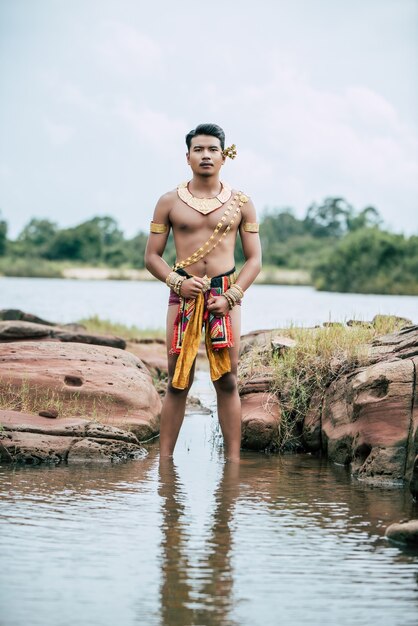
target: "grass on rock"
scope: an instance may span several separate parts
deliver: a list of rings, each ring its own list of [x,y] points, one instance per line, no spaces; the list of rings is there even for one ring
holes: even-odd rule
[[[322,394],[334,379],[366,363],[369,343],[378,336],[392,332],[405,326],[405,322],[391,316],[376,316],[374,324],[347,326],[343,324],[317,328],[292,327],[275,332],[281,335],[295,340],[296,344],[293,348],[287,349],[281,354],[272,354],[271,346],[254,347],[241,357],[239,365],[239,379],[241,387],[246,381],[266,375],[271,379],[269,393],[279,396],[282,414],[278,440],[273,444],[273,449],[283,451],[300,449],[303,420],[315,392]]]
[[[91,420],[105,423],[110,414],[112,402],[117,402],[111,396],[107,395],[86,399],[80,399],[80,393],[76,391],[69,393],[61,394],[59,390],[41,389],[35,385],[31,385],[28,380],[23,379],[20,385],[12,384],[6,380],[0,378],[0,409],[18,411],[24,413],[39,414],[40,411],[49,410],[56,410],[59,418],[70,417],[82,417]]]
[[[127,340],[156,339],[165,339],[165,329],[159,329],[139,328],[134,325],[130,326],[113,322],[109,320],[103,319],[96,315],[91,317],[79,320],[78,323],[86,327],[89,332],[95,333],[115,335]]]

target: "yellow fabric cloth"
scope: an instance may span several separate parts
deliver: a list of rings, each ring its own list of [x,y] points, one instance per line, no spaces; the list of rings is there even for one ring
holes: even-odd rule
[[[204,295],[200,292],[197,297],[193,314],[187,326],[184,336],[181,351],[177,360],[175,371],[172,383],[173,387],[179,389],[186,389],[189,383],[190,372],[198,351],[201,339],[205,302]],[[214,351],[211,344],[209,325],[206,323],[205,340],[206,350],[210,366],[211,380],[216,381],[226,373],[231,372],[231,365],[228,347]]]

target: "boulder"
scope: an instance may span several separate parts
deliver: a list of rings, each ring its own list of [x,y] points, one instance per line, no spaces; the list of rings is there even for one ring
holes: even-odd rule
[[[396,543],[410,547],[418,548],[418,519],[411,520],[407,520],[392,524],[385,530],[385,536],[390,540]]]
[[[412,326],[413,322],[408,318],[392,315],[378,314],[373,317],[372,322],[371,322],[373,326],[378,327],[385,323],[386,321],[391,322],[396,324],[398,328]]]
[[[411,419],[411,405],[414,383],[414,368],[411,361],[396,360],[374,364],[339,378],[330,385],[325,394],[322,415],[322,439],[329,458],[337,463],[350,464],[354,474],[361,478],[369,479],[373,482],[387,480],[402,480],[404,476]]]
[[[296,345],[296,341],[288,337],[283,335],[283,331],[278,329],[270,329],[268,330],[259,330],[248,333],[241,336],[240,345],[240,356],[242,356],[254,348],[270,350],[274,353],[280,354]]]
[[[241,381],[240,379],[239,392],[241,396],[249,394],[267,392],[271,387],[273,380],[274,373],[272,369],[263,368],[263,371],[259,375],[255,375],[245,378]]]
[[[320,391],[316,391],[313,395],[303,422],[302,435],[303,447],[310,452],[317,452],[321,450],[322,439],[321,436],[321,417],[323,401],[323,396]]]
[[[59,413],[56,419],[43,418],[51,425],[60,423],[63,417],[74,417],[93,418],[103,424],[132,431],[139,440],[149,439],[158,433],[161,401],[153,385],[150,373],[142,362],[132,354],[115,348],[79,343],[43,342],[22,342],[17,343],[0,343],[0,389],[4,406],[32,413],[55,410]]]
[[[411,476],[409,484],[410,490],[415,500],[418,500],[418,455],[416,455],[413,466],[411,474]],[[416,441],[415,442],[415,449],[417,449],[418,447]]]
[[[417,388],[418,348],[418,326],[410,326],[375,339],[368,348],[364,365],[336,378],[325,391],[321,416],[322,447],[330,459],[338,463],[349,465],[354,475],[371,483],[398,482],[408,482],[412,493],[416,498],[418,493],[418,392]]]
[[[243,395],[241,399],[242,415],[242,447],[247,449],[256,450],[264,450],[273,446],[277,445],[279,436],[281,414],[279,401],[275,395],[267,393],[252,393]]]
[[[61,327],[26,321],[0,321],[0,342],[9,342],[33,340],[71,342],[101,345],[123,349],[127,346],[124,339],[108,335],[94,334],[89,333],[83,330],[74,330],[74,326],[65,326]]]
[[[374,363],[395,358],[404,359],[411,358],[418,355],[418,325],[410,326],[399,331],[378,337],[371,344],[368,351],[368,359],[369,363]]]
[[[22,311],[18,309],[0,309],[0,320],[17,320],[24,321],[46,325],[54,326],[56,324],[53,322],[47,321],[35,315],[28,313]]]
[[[0,411],[0,462],[33,465],[44,463],[56,465],[66,463],[96,461],[115,462],[135,458],[143,458],[147,454],[133,433],[80,418],[64,418],[57,420],[52,420],[36,415],[14,411]]]
[[[168,372],[167,351],[165,341],[157,339],[147,339],[145,340],[129,341],[127,345],[127,349],[138,357],[157,378],[167,377]]]

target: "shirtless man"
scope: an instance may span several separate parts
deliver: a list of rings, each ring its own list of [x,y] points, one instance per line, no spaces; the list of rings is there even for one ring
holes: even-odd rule
[[[212,124],[201,124],[186,136],[187,152],[186,157],[193,174],[191,181],[163,195],[156,204],[145,254],[146,268],[158,279],[166,282],[171,289],[167,318],[168,384],[162,410],[160,428],[160,457],[172,456],[184,416],[187,396],[192,383],[197,347],[200,342],[203,320],[206,326],[206,346],[211,368],[211,375],[217,394],[218,416],[224,440],[227,458],[234,461],[239,460],[241,437],[241,406],[237,388],[237,371],[240,335],[240,301],[245,290],[251,285],[261,269],[261,252],[255,208],[247,196],[220,181],[220,171],[227,155],[235,158],[234,146],[225,150],[225,134],[219,126]],[[162,258],[171,227],[173,232],[177,258],[173,271]],[[237,277],[234,271],[234,247],[239,232],[246,261]]]

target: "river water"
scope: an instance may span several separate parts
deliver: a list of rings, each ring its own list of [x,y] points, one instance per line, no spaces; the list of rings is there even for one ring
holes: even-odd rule
[[[0,623],[4,626],[74,626],[114,626],[246,626],[309,625],[416,626],[418,613],[418,556],[389,544],[383,535],[385,527],[392,522],[418,515],[417,509],[406,490],[374,488],[352,479],[344,468],[310,455],[274,456],[245,452],[240,465],[225,463],[215,415],[190,413],[186,416],[173,461],[159,465],[157,442],[148,445],[148,458],[117,465],[44,468],[0,468],[0,555]],[[214,402],[208,374],[199,371],[194,389],[206,405]]]
[[[417,507],[406,490],[372,487],[351,478],[346,469],[310,455],[276,456],[244,452],[240,466],[225,463],[217,423],[213,391],[206,372],[198,372],[192,391],[213,413],[187,413],[173,461],[159,465],[158,442],[148,444],[146,459],[115,465],[42,468],[0,467],[0,626],[114,626],[296,626],[306,622],[311,625],[410,626],[418,624],[418,556],[387,542],[383,532],[390,523],[418,515]],[[0,279],[0,308],[16,307],[62,323],[95,314],[117,321],[147,327],[160,327],[164,325],[167,291],[156,283],[102,282],[29,279]],[[416,320],[418,298],[317,294],[308,288],[255,286],[246,296],[244,329],[284,325],[289,320],[307,325],[331,319],[354,317],[366,319],[379,312],[401,314]]]
[[[108,281],[14,278],[0,278],[0,308],[18,308],[50,320],[65,323],[96,315],[113,321],[145,328],[164,328],[167,305],[168,291],[165,285],[159,282],[127,281]],[[367,320],[380,313],[401,315],[418,323],[418,296],[390,296],[317,292],[311,287],[264,285],[253,285],[244,298],[242,310],[242,332],[265,328],[280,328],[292,324],[308,326],[330,321],[343,321],[352,318]]]

